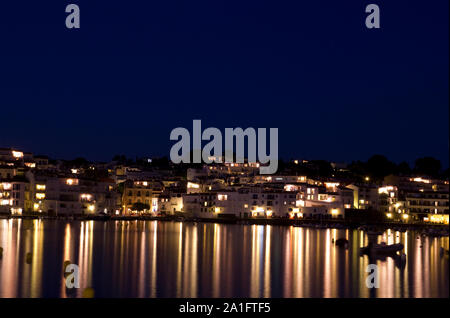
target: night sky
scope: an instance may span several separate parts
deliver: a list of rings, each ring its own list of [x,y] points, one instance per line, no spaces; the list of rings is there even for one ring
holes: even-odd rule
[[[0,8],[0,96],[1,122],[0,147],[17,147],[26,151],[68,159],[80,156],[93,160],[110,160],[114,154],[125,154],[131,157],[168,155],[173,142],[169,140],[170,130],[180,126],[192,130],[192,119],[201,119],[203,127],[279,128],[279,153],[284,159],[297,158],[322,159],[337,161],[367,160],[372,154],[379,153],[396,162],[404,160],[411,162],[421,156],[435,156],[448,168],[449,152],[449,2],[441,0],[421,1],[273,1],[218,1],[75,1],[17,1],[2,1]],[[66,4],[77,3],[81,10],[81,30],[65,29]],[[365,8],[368,3],[377,3],[381,10],[381,29],[367,29]]]

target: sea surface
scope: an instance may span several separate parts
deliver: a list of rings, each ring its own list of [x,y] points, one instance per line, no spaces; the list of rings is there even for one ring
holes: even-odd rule
[[[399,256],[373,260],[360,255],[360,248],[368,244],[368,234],[360,230],[307,228],[288,226],[249,225],[156,221],[74,221],[7,219],[0,219],[0,246],[3,250],[0,256],[0,297],[81,297],[85,288],[92,288],[96,297],[346,297],[449,297],[449,237],[423,237],[417,231],[397,232],[388,230],[378,237],[378,242],[404,244],[404,263]],[[66,288],[64,261],[77,265],[79,288]],[[368,288],[366,282],[369,272],[365,271],[370,263],[376,263],[378,270],[378,288]],[[347,247],[339,247],[333,243],[339,238],[346,238],[349,242]]]

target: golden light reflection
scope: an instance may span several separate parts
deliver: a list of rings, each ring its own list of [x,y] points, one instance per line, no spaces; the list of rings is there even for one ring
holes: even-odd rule
[[[36,298],[41,296],[42,284],[43,257],[43,240],[44,236],[43,227],[43,223],[41,219],[37,220],[33,220],[34,231],[33,236],[33,240],[32,259],[31,263],[32,267],[31,278],[31,297]]]
[[[82,296],[82,291],[86,288],[92,287],[92,257],[93,251],[92,247],[93,243],[93,221],[82,221],[81,224],[79,243],[79,248],[78,259],[80,288],[77,294],[79,297]]]
[[[262,276],[261,278],[262,264],[262,253],[264,233],[264,226],[258,225],[252,225],[252,237],[251,268],[251,280],[250,297],[262,297],[261,288],[261,284]]]
[[[71,247],[71,227],[70,223],[67,223],[65,228],[64,241],[64,247],[62,261],[62,265],[66,261],[72,261],[72,256],[73,258]],[[68,295],[66,293],[64,272],[65,270],[63,267],[62,271],[61,284],[61,297],[65,299]]]
[[[147,223],[143,223],[143,229],[141,233],[140,232],[141,237],[140,244],[140,251],[139,260],[140,258],[139,267],[139,289],[138,294],[140,298],[145,297],[145,292],[146,270],[146,235],[145,224]]]
[[[18,266],[15,265],[18,261],[19,250],[18,250],[20,239],[20,225],[18,225],[17,236],[15,239],[14,234],[15,229],[13,227],[12,219],[8,220],[4,219],[0,221],[0,247],[3,248],[2,259],[0,262],[0,297],[5,298],[10,298],[17,297],[18,275]]]
[[[213,247],[213,259],[212,286],[212,297],[219,297],[219,287],[220,273],[221,275],[220,269],[221,265],[220,260],[220,247],[221,249],[220,231],[221,227],[216,223],[215,225],[214,223],[214,231],[213,238],[214,236]]]
[[[397,257],[371,258],[359,255],[360,247],[368,245],[366,232],[358,230],[324,229],[252,225],[203,224],[153,221],[135,221],[51,223],[41,220],[1,219],[0,224],[0,246],[4,249],[0,264],[0,297],[46,297],[47,293],[67,297],[62,276],[60,284],[49,285],[45,278],[56,275],[59,282],[63,267],[54,273],[53,258],[60,264],[67,260],[79,265],[81,289],[72,295],[81,296],[83,287],[91,287],[95,277],[96,296],[143,297],[271,297],[445,297],[448,293],[448,256],[449,238],[424,236],[418,232],[387,231],[377,239],[388,244],[401,243],[405,247]],[[379,265],[380,289],[370,291],[364,283],[367,276],[365,270],[370,261]],[[55,228],[61,239],[58,248],[51,249],[46,244],[52,240]],[[337,239],[345,237],[349,241],[348,248],[339,247],[335,243]],[[407,261],[402,268],[399,260]]]
[[[267,226],[265,227],[266,233],[265,241],[264,270],[264,295],[262,295],[266,298],[269,298],[271,294],[271,281],[270,283],[271,276],[271,243],[271,226]]]
[[[151,292],[150,296],[154,298],[155,297],[157,296],[157,241],[158,222],[153,220],[152,225],[153,241],[151,255],[152,255],[151,280]]]
[[[183,238],[183,223],[179,222],[178,238],[177,263],[176,285],[177,291],[177,297],[181,297],[182,287],[182,281],[181,283],[182,275],[181,269],[182,267],[182,258]]]

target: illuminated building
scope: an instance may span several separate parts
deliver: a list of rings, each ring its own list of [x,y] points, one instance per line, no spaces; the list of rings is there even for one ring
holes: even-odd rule
[[[157,213],[159,209],[158,208],[158,199],[164,187],[162,183],[158,181],[135,181],[129,180],[124,183],[124,187],[122,199],[122,208],[123,214],[146,213]],[[137,203],[139,203],[149,206],[141,211],[135,209]]]

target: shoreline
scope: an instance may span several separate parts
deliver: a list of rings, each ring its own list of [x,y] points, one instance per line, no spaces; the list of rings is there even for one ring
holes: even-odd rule
[[[151,221],[174,222],[201,223],[235,224],[242,225],[260,225],[289,226],[315,228],[322,229],[331,228],[340,229],[383,230],[392,229],[398,231],[415,230],[429,232],[428,234],[439,236],[449,236],[449,226],[444,224],[409,223],[393,222],[359,222],[340,220],[319,220],[309,219],[297,220],[282,218],[265,219],[251,218],[200,218],[173,216],[86,216],[66,217],[48,216],[26,215],[17,216],[5,215],[0,215],[0,219],[21,219],[30,220],[35,219],[65,221],[125,221]]]

